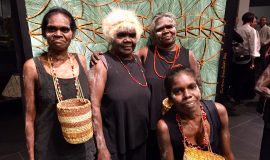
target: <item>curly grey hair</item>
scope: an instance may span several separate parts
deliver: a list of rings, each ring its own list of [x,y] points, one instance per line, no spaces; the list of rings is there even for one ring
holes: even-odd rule
[[[154,16],[150,25],[150,37],[153,38],[155,32],[155,28],[156,22],[157,20],[163,17],[167,17],[170,18],[173,23],[174,26],[176,26],[176,19],[175,15],[171,14],[173,13],[167,12],[161,12],[159,13],[158,13]]]
[[[102,23],[103,33],[104,35],[106,40],[110,43],[114,40],[118,31],[122,29],[135,29],[136,33],[136,40],[138,41],[140,38],[143,31],[143,28],[136,15],[134,11],[127,10],[121,9],[113,9],[105,18]]]

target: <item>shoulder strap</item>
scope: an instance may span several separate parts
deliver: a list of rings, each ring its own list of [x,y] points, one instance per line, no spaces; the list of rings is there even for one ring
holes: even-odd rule
[[[171,141],[171,143],[173,147],[174,158],[177,160],[178,160],[182,159],[184,151],[184,146],[182,142],[183,138],[181,132],[179,130],[178,125],[176,119],[176,113],[174,107],[172,107],[168,112],[167,111],[163,117],[163,121],[164,120],[168,127]]]
[[[185,66],[186,67],[190,68],[189,52],[189,50],[185,48],[182,46],[181,45],[180,52],[180,60],[179,58],[180,64],[181,64]]]
[[[201,101],[205,111],[208,116],[209,114],[209,118],[212,124],[219,129],[221,128],[221,124],[218,112],[216,106],[214,102],[210,100],[203,100]]]
[[[43,78],[44,80],[44,77],[40,77],[40,76],[44,76],[48,74],[47,73],[43,65],[40,61],[39,57],[33,57],[33,60],[35,64],[38,75],[38,81],[42,80]]]
[[[220,153],[220,138],[221,124],[220,119],[216,106],[214,102],[210,100],[202,100],[201,103],[202,104],[207,115],[207,118],[210,124],[211,130],[210,137],[211,147],[213,152],[216,153]]]
[[[79,58],[78,54],[74,53],[73,54],[76,60],[77,61],[80,68],[83,68]]]

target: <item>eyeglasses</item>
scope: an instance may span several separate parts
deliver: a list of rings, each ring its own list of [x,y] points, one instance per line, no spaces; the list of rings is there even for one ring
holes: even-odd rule
[[[60,27],[52,26],[48,26],[46,29],[47,32],[52,33],[53,33],[59,30],[63,33],[68,33],[71,29],[68,27]]]

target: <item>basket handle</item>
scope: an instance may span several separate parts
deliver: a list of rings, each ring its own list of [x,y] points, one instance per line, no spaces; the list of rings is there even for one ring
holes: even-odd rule
[[[54,67],[53,68],[52,58],[49,54],[48,56],[48,60],[50,68],[51,74],[53,81],[55,91],[58,102],[59,102],[63,101],[63,97],[60,87],[59,81],[56,75]],[[75,97],[82,99],[84,98],[83,92],[80,84],[78,76],[75,76],[74,71],[74,67],[72,59],[68,53],[68,57],[71,65],[72,73],[74,77],[75,83],[76,93],[77,91],[77,96]]]

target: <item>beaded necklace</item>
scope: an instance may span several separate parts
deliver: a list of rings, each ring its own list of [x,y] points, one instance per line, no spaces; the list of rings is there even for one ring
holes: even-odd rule
[[[166,77],[164,76],[159,74],[156,67],[156,58],[158,55],[158,58],[171,65],[169,68],[173,68],[175,63],[176,62],[178,57],[179,57],[180,52],[180,48],[177,44],[175,47],[176,53],[175,51],[174,57],[172,61],[169,61],[159,53],[157,47],[158,49],[157,45],[155,45],[154,54],[154,65],[153,65],[155,73],[159,78],[163,79]]]
[[[200,106],[201,111],[202,115],[201,120],[203,127],[204,136],[203,139],[203,144],[199,145],[193,145],[188,139],[185,135],[183,131],[183,127],[181,122],[181,118],[179,114],[177,112],[176,117],[176,119],[180,133],[182,134],[184,146],[190,147],[192,148],[196,148],[202,150],[209,149],[207,150],[212,151],[211,149],[210,142],[208,140],[208,135],[206,131],[206,122],[205,122],[207,119],[206,113],[204,111],[202,106]]]
[[[51,73],[53,80],[54,85],[57,98],[59,102],[63,100],[64,98],[61,91],[59,81],[57,77],[53,63],[52,57],[49,54],[48,56],[48,60],[51,72]],[[79,98],[83,98],[84,97],[83,94],[80,83],[78,77],[79,76],[75,76],[74,65],[71,57],[69,53],[68,56],[68,57],[71,67],[73,78],[75,82],[76,94],[78,95],[75,97]]]
[[[141,71],[144,81],[145,81],[144,84],[140,82],[139,83],[139,79],[138,81],[137,78],[132,75],[129,70],[127,66],[128,65],[125,65],[122,61],[119,56],[115,55],[116,58],[117,56],[117,58],[128,73],[131,79],[131,80],[140,85],[144,87],[147,87],[148,86],[145,75],[143,69],[143,67],[141,65],[133,55],[132,56],[135,60],[135,61],[139,67]]]

